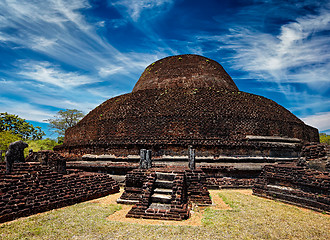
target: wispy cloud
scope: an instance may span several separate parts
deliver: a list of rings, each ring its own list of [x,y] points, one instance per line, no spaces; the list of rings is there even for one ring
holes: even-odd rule
[[[109,5],[115,7],[122,17],[122,19],[115,19],[115,26],[123,26],[128,23],[133,24],[135,28],[140,30],[141,32],[146,33],[144,38],[148,39],[151,44],[156,44],[155,48],[158,48],[158,52],[166,52],[173,55],[178,54],[178,51],[172,49],[159,35],[157,29],[157,25],[155,19],[160,18],[170,11],[173,6],[175,2],[174,0],[142,0],[138,1],[132,0],[122,0],[112,1],[108,0]],[[116,24],[117,21],[120,25]]]
[[[42,122],[42,120],[47,119],[53,117],[56,112],[54,112],[48,111],[42,108],[36,107],[34,104],[26,103],[19,101],[12,100],[0,97],[1,111],[1,112],[5,112],[12,113],[19,115],[21,118],[28,119],[28,120]],[[13,107],[14,106],[15,110],[13,113]]]
[[[124,68],[121,66],[107,65],[109,66],[99,68],[99,73],[98,73],[102,78],[107,77],[113,74],[115,74],[122,70]]]
[[[24,64],[21,68],[21,70],[18,74],[24,78],[40,82],[46,84],[51,84],[63,88],[70,88],[94,82],[96,81],[85,75],[74,72],[65,72],[56,66],[54,66],[48,62],[29,62]]]
[[[307,124],[313,126],[317,128],[321,131],[328,131],[326,132],[330,133],[330,112],[324,112],[320,113],[303,118],[301,119]]]
[[[134,22],[138,21],[141,16],[141,15],[146,14],[145,19],[152,18],[153,18],[160,14],[165,12],[172,6],[173,2],[173,0],[141,0],[137,1],[133,0],[121,0],[113,2],[109,1],[111,5],[115,6],[117,8],[122,12],[125,12]]]

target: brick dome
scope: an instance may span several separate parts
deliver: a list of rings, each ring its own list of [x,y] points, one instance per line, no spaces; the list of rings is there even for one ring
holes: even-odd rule
[[[231,153],[233,148],[241,154],[248,154],[246,149],[254,149],[253,151],[263,154],[263,150],[258,149],[258,143],[251,144],[246,136],[281,136],[298,139],[303,142],[318,141],[318,130],[306,125],[289,111],[272,100],[256,95],[239,91],[232,79],[218,63],[210,59],[195,55],[181,55],[162,59],[148,66],[133,89],[132,93],[125,94],[106,101],[93,110],[76,125],[66,131],[64,143],[61,151],[74,151],[78,154],[90,153],[101,154],[105,153],[119,155],[138,154],[140,148],[152,148],[155,154],[182,154],[183,150],[189,145],[199,146],[199,152],[203,151],[208,154],[221,154],[226,151]]]

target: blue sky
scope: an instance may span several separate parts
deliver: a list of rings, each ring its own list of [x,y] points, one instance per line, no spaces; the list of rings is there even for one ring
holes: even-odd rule
[[[119,1],[79,0],[0,0],[0,112],[7,112],[18,115],[41,127],[50,137],[46,122],[42,121],[50,118],[62,109],[78,109],[87,113],[107,99],[131,91],[146,66],[159,59],[167,56],[187,53],[203,55],[219,62],[231,76],[240,90],[264,96],[273,100],[285,107],[308,124],[318,128],[322,132],[330,133],[330,1],[314,0],[240,0],[201,0],[123,0]]]

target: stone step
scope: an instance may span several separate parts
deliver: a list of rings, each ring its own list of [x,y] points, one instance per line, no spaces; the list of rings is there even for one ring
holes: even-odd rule
[[[176,175],[172,173],[166,173],[160,172],[156,172],[156,179],[160,180],[173,181]]]
[[[153,203],[147,208],[151,209],[155,209],[170,210],[171,208],[171,204],[157,203]]]
[[[151,197],[151,202],[154,203],[165,203],[170,204],[171,202],[171,195],[161,194],[155,193],[157,194],[153,194]]]
[[[172,189],[173,185],[173,182],[172,181],[160,180],[156,179],[155,184],[155,188],[161,188],[168,189]]]
[[[171,195],[172,193],[172,189],[157,188],[155,188],[154,191],[154,193],[164,194]]]

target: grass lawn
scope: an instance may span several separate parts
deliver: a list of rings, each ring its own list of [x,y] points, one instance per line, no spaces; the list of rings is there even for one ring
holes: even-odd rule
[[[20,219],[0,225],[0,239],[205,239],[324,239],[330,239],[330,216],[309,210],[253,196],[240,191],[232,190],[211,191],[212,199],[216,195],[221,197],[231,208],[218,209],[214,207],[196,210],[202,216],[199,224],[191,226],[187,225],[176,225],[176,221],[169,225],[146,224],[143,220],[138,220],[134,223],[118,221],[112,221],[106,218],[119,211],[125,207],[118,204],[111,204],[106,201],[107,197],[97,200],[86,202]]]

